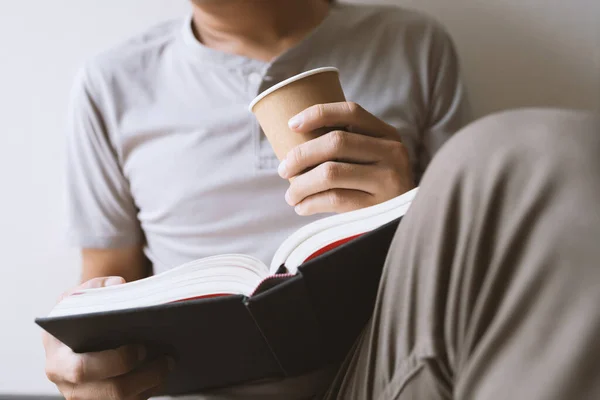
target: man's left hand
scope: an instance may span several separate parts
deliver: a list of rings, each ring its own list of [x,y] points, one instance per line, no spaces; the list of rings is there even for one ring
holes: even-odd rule
[[[290,120],[289,127],[298,133],[307,133],[323,127],[343,127],[293,148],[279,166],[279,173],[282,178],[293,178],[286,194],[286,201],[301,215],[310,215],[318,213],[342,213],[378,204],[407,192],[415,187],[411,170],[408,154],[395,128],[374,116],[355,103],[343,102],[317,105],[307,109]]]

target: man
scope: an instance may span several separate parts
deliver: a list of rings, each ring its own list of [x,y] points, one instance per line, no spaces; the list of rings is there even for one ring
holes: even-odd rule
[[[69,195],[72,213],[70,235],[83,252],[83,279],[90,286],[130,281],[164,271],[189,260],[222,253],[245,253],[269,261],[281,238],[323,213],[343,212],[379,203],[406,192],[416,185],[434,153],[465,121],[465,102],[456,56],[450,38],[438,24],[414,12],[392,8],[340,5],[324,0],[196,0],[192,19],[163,24],[88,63],[81,73],[74,88],[69,131]],[[145,360],[145,350],[131,345],[114,351],[77,355],[51,337],[45,336],[48,375],[68,399],[148,398],[163,381],[168,371],[169,359]],[[294,149],[280,165],[247,106],[253,96],[282,80],[311,68],[331,65],[339,68],[348,103],[314,106],[289,122],[299,132],[326,126],[346,127]],[[309,375],[276,382],[246,385],[203,394],[196,398],[309,398],[325,391],[337,370],[335,366]],[[297,176],[290,185],[287,178]]]
[[[489,117],[458,133],[434,159],[423,180],[419,193],[401,224],[391,245],[381,281],[373,318],[340,369],[324,399],[369,399],[428,400],[461,399],[493,400],[508,399],[559,400],[570,399],[593,400],[600,398],[600,313],[597,308],[600,303],[600,214],[597,209],[600,202],[600,115],[556,110],[522,110]],[[103,279],[88,283],[101,286]]]

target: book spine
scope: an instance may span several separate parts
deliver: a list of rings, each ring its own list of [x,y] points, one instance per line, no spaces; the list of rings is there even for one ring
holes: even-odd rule
[[[317,320],[307,292],[303,276],[299,274],[290,278],[269,290],[247,299],[246,306],[281,368],[283,373],[287,376],[297,376],[314,370],[324,365],[326,361],[321,330]]]
[[[356,342],[372,315],[376,299],[378,287],[388,250],[399,223],[399,219],[317,257],[300,266],[297,274],[247,299],[246,306],[276,360],[286,376],[294,376],[313,371],[324,366],[342,362]]]

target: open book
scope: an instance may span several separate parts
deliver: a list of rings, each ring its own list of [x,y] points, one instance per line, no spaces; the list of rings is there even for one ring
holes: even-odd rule
[[[155,276],[122,285],[80,291],[62,300],[47,317],[35,319],[37,324],[78,353],[102,351],[128,344],[143,344],[148,348],[150,357],[167,354],[175,359],[176,367],[169,377],[162,394],[179,395],[198,393],[213,388],[300,375],[343,361],[372,314],[387,253],[398,226],[416,194],[416,189],[399,197],[369,208],[321,219],[298,230],[282,243],[268,266],[256,259],[245,255],[220,255],[191,262]]]
[[[290,236],[280,245],[273,258],[269,267],[259,260],[253,257],[235,254],[214,256],[190,262],[158,275],[122,285],[80,291],[64,299],[50,312],[49,317],[55,317],[135,308],[188,300],[236,294],[250,296],[264,285],[269,285],[269,281],[296,274],[300,265],[363,234],[401,217],[406,213],[417,189],[375,206],[318,220],[300,229]]]

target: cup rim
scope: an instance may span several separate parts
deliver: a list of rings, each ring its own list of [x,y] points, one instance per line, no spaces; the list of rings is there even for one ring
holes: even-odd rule
[[[335,72],[339,74],[339,70],[334,67],[321,67],[304,72],[289,78],[279,83],[264,91],[255,97],[252,101],[248,107],[249,111],[252,112],[255,105],[265,97],[281,88],[301,79],[320,73],[329,72]]]

